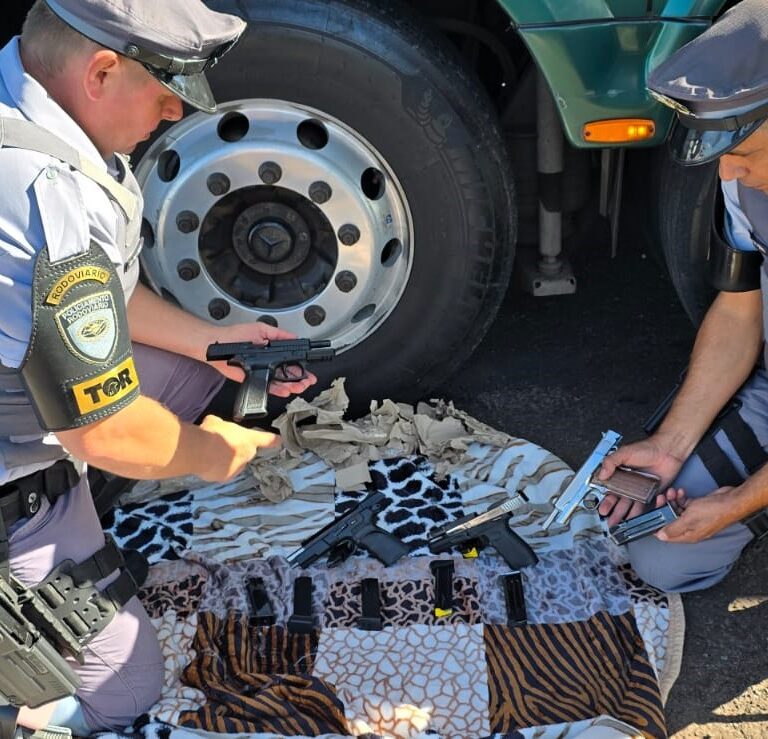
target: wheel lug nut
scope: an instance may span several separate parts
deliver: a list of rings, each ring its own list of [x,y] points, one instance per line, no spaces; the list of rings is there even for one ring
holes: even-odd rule
[[[331,187],[326,183],[322,181],[318,181],[311,184],[309,188],[309,195],[312,201],[318,204],[323,204],[330,200],[332,193]]]
[[[190,281],[196,278],[200,273],[200,266],[196,261],[189,259],[183,259],[177,266],[177,271],[180,278],[185,281]]]
[[[305,321],[311,326],[318,326],[325,320],[326,314],[324,309],[319,306],[309,306],[304,312]]]
[[[217,298],[209,302],[208,309],[210,316],[215,320],[222,320],[228,316],[231,309],[229,303],[222,299]]]
[[[224,195],[229,191],[231,184],[229,179],[224,173],[214,173],[207,178],[207,186],[211,194],[218,197]]]
[[[277,163],[270,161],[261,164],[258,172],[260,179],[267,185],[275,185],[282,177],[282,169]]]
[[[351,271],[341,271],[336,277],[335,282],[340,291],[347,293],[352,291],[357,286],[357,278]]]
[[[176,221],[178,229],[183,233],[191,233],[199,227],[199,218],[193,211],[183,211],[178,214]]]
[[[276,328],[278,327],[278,322],[273,316],[269,315],[263,315],[258,318],[257,321],[266,324]]]
[[[355,226],[351,224],[345,224],[338,230],[338,237],[342,244],[349,246],[356,244],[359,240],[361,235],[359,229]]]

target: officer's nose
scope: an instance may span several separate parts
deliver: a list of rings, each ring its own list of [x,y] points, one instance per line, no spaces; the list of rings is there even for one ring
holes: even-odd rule
[[[722,180],[727,181],[738,179],[745,177],[749,172],[748,168],[744,166],[738,157],[730,154],[726,154],[720,157],[719,164],[719,175]]]

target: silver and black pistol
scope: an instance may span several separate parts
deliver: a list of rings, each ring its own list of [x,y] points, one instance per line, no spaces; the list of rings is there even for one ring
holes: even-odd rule
[[[617,432],[609,430],[603,434],[603,437],[554,504],[554,509],[543,524],[545,531],[554,523],[565,526],[578,507],[594,510],[606,495],[612,493],[646,505],[652,502],[659,491],[661,478],[653,474],[624,466],[619,466],[608,480],[598,480],[596,476],[606,456],[617,448],[622,438]]]
[[[517,495],[489,508],[485,513],[465,516],[435,528],[429,532],[428,547],[433,554],[444,553],[454,547],[466,551],[485,546],[493,547],[513,571],[536,564],[538,559],[535,553],[527,543],[509,527],[509,520],[520,507],[529,501],[519,490]]]

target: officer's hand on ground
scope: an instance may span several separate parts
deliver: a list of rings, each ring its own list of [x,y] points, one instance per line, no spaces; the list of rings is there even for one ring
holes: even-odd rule
[[[262,346],[271,340],[284,340],[297,338],[295,334],[260,322],[245,324],[237,324],[217,329],[216,340],[223,343],[232,342],[251,342]],[[300,379],[302,373],[296,368],[290,368],[287,374],[298,379],[291,382],[271,382],[269,386],[269,394],[279,397],[288,397],[294,394],[300,394],[316,383],[317,379],[315,375],[307,370],[306,378]],[[229,379],[242,382],[245,377],[243,370],[237,367],[231,367],[222,361],[211,363],[220,373]]]
[[[256,429],[249,429],[227,421],[213,415],[207,415],[200,424],[200,430],[212,435],[211,443],[201,456],[202,469],[196,474],[208,482],[223,482],[239,474],[252,458],[269,450],[277,450],[282,444],[279,436],[272,433]]]
[[[619,465],[624,465],[653,473],[661,477],[661,485],[668,485],[678,474],[684,462],[669,452],[664,435],[657,434],[647,439],[623,446],[605,458],[596,478],[601,481],[607,481]],[[607,494],[599,506],[598,511],[601,516],[607,517],[608,526],[613,526],[626,519],[631,518],[644,512],[645,508],[643,504],[612,494]]]
[[[686,501],[681,490],[670,489],[675,496],[678,506],[683,508],[679,518],[660,530],[655,535],[659,540],[674,543],[695,543],[707,539],[738,520],[738,513],[729,496],[734,487],[722,487],[705,497],[692,499]]]

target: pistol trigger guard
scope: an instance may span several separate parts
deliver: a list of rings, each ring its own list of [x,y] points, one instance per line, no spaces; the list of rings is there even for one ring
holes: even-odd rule
[[[601,501],[599,497],[595,493],[591,493],[583,498],[582,503],[585,509],[591,511],[597,509]]]
[[[329,551],[327,557],[327,564],[329,567],[333,567],[344,562],[356,551],[357,547],[354,541],[350,539],[344,539],[333,546]]]
[[[458,548],[463,557],[468,557],[472,558],[477,557],[479,552],[484,548],[482,541],[476,538],[462,543]]]
[[[287,362],[277,366],[273,374],[273,380],[285,383],[301,381],[308,376],[306,369],[300,362]],[[295,376],[290,373],[293,368],[300,370],[300,374]]]

